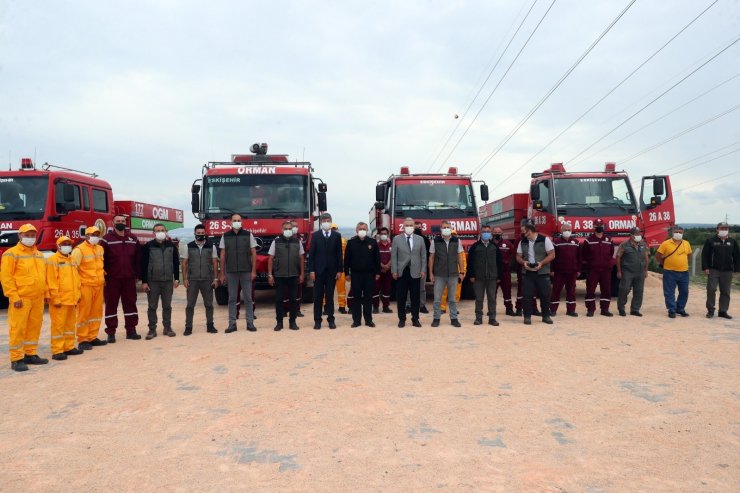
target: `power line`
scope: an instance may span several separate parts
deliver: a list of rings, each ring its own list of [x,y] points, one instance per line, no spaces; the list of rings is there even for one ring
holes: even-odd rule
[[[740,108],[740,104],[738,104],[710,118],[688,128],[660,142],[650,146],[624,159],[616,161],[623,164],[631,160],[655,149],[684,135],[693,131],[726,115]]]
[[[447,137],[444,143],[440,148],[429,167],[429,171],[432,169],[443,151],[449,143],[468,113],[468,112],[479,96],[503,57],[511,44],[519,32],[525,21],[526,21],[534,7],[539,0],[534,0],[525,16],[519,24],[511,38],[491,69],[485,79],[481,84],[475,95],[468,105],[466,109],[462,112],[461,117],[455,124],[453,122],[454,127]],[[524,8],[524,4],[517,15],[518,18]],[[444,165],[442,164],[440,168]]]
[[[740,76],[740,72],[716,85],[695,97],[657,118],[619,139],[591,154],[590,155],[580,159],[575,163],[570,165],[570,169],[585,161],[589,160],[593,157],[636,134],[637,134],[661,120],[710,93],[727,83],[735,79]]]
[[[734,175],[740,173],[740,170],[738,170],[733,172],[719,177],[714,179],[709,180],[695,184],[689,186],[675,191],[674,193],[682,192],[689,189],[699,186],[717,181]]]
[[[557,0],[552,0],[549,6],[538,22],[535,27],[503,74],[478,111],[463,133],[459,138],[441,165],[442,167],[447,162],[462,140],[466,136],[468,132],[490,100],[506,76],[541,25],[544,20],[554,5]]]
[[[728,44],[688,74],[653,99],[615,127],[595,141],[585,149],[566,161],[567,162],[571,162],[592,148],[597,144],[602,141],[640,113],[650,106],[680,84],[686,80],[735,44],[740,40],[740,36],[738,36]]]
[[[540,100],[508,135],[489,156],[484,159],[473,172],[473,174],[479,173],[498,153],[522,127],[529,119],[547,100],[580,64],[596,46],[626,13],[637,0],[631,0],[623,10],[619,14],[596,39],[589,47],[563,75],[556,83]],[[494,188],[496,188],[506,181],[522,168],[520,166],[511,174]]]
[[[584,112],[546,144],[525,162],[520,167],[524,167],[537,157],[588,114],[626,82],[636,73],[649,62],[672,42],[720,0],[715,0],[696,16],[687,24],[683,27],[659,48],[655,51],[641,63],[628,75],[612,88],[606,94],[593,104]]]
[[[715,161],[719,159],[735,153],[740,152],[740,148],[739,148],[716,157],[698,163],[682,170],[671,174],[671,176],[675,176],[679,174],[707,163]]]
[[[692,162],[728,148],[732,147],[736,145],[740,144],[740,141],[738,141],[733,143],[714,150],[704,154],[670,167],[663,170],[657,174],[666,174],[667,172],[681,167]]]

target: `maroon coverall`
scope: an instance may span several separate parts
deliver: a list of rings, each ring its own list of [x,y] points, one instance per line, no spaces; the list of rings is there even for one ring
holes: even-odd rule
[[[614,245],[610,238],[604,234],[600,239],[595,234],[591,234],[582,245],[582,257],[584,262],[584,266],[588,269],[588,273],[586,283],[586,296],[585,303],[586,307],[589,312],[594,312],[596,299],[595,295],[596,287],[598,284],[600,288],[600,308],[602,312],[608,311],[611,299],[611,272],[613,263]]]
[[[561,237],[552,239],[555,249],[556,256],[551,265],[551,272],[553,272],[553,281],[551,299],[551,314],[556,314],[559,305],[560,295],[564,286],[566,290],[566,307],[567,313],[575,313],[576,308],[575,293],[576,280],[581,268],[582,259],[580,246],[577,240],[573,238],[566,240]]]
[[[375,286],[373,300],[373,308],[379,308],[381,300],[384,309],[389,308],[390,300],[391,281],[392,277],[390,267],[387,271],[383,272],[381,267],[380,277],[375,282]],[[390,264],[391,258],[391,245],[390,241],[384,243],[378,239],[379,252],[381,265],[384,264]]]
[[[118,326],[118,305],[120,300],[123,308],[125,329],[128,334],[135,333],[138,322],[136,283],[140,272],[140,245],[137,237],[129,232],[119,235],[115,230],[104,235],[101,242],[104,252],[105,286],[104,290],[105,310],[105,332],[110,335],[115,334]]]
[[[503,267],[502,271],[499,275],[496,289],[501,288],[504,301],[505,309],[513,309],[511,291],[511,268],[512,260],[516,254],[516,249],[511,241],[503,239],[498,242],[493,240],[494,244],[498,247]]]

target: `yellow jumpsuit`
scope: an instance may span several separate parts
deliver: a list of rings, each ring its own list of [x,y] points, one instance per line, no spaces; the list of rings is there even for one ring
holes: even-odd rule
[[[48,294],[46,286],[46,263],[42,253],[35,246],[27,247],[19,243],[3,253],[0,268],[0,278],[5,296],[9,298],[8,318],[9,330],[9,349],[11,362],[21,360],[26,356],[38,355],[38,342],[42,326],[45,298]],[[13,305],[18,301],[22,301],[22,307],[17,308]]]
[[[51,319],[51,351],[53,355],[72,350],[75,346],[75,331],[77,311],[77,305],[81,295],[81,284],[77,265],[73,263],[71,255],[66,256],[58,251],[47,260],[47,280],[49,291],[49,311]],[[54,305],[62,305],[58,307]]]
[[[78,343],[91,342],[97,338],[103,315],[104,267],[103,257],[104,253],[102,245],[91,245],[87,240],[74,249],[71,255],[73,263],[77,265],[81,284],[81,297],[77,311],[77,322],[76,326]]]
[[[442,298],[440,304],[440,308],[443,312],[447,310],[447,287],[445,286],[442,294]],[[467,266],[467,253],[463,252],[461,255],[462,259],[461,264],[462,262],[463,272],[466,272]],[[455,298],[457,303],[459,303],[461,296],[461,291],[462,283],[458,283],[456,289],[456,293]]]
[[[339,278],[336,282],[336,287],[338,302],[338,306],[341,308],[346,308],[347,306],[346,278],[344,271],[344,266],[340,266],[341,274]],[[342,252],[342,259],[344,259],[346,249],[347,241],[344,237],[341,238]]]

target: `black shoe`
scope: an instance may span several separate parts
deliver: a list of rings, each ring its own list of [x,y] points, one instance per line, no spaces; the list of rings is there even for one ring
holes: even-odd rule
[[[248,324],[246,330],[252,332],[256,332],[257,330],[256,326],[253,324]]]
[[[332,321],[331,323],[330,321],[328,325],[329,329],[333,329],[332,330],[337,328],[336,323]]]
[[[296,317],[304,317],[304,314],[299,310],[298,312],[297,310]]]
[[[52,355],[52,358],[53,360],[62,361],[67,359],[67,355],[64,353],[60,353]]]
[[[523,315],[523,312],[521,308],[515,310],[514,316],[519,317]]]
[[[379,307],[373,307],[373,309],[372,313],[374,314],[378,314],[379,312]]]
[[[505,314],[508,316],[517,316],[515,311],[510,307],[507,307],[506,310]]]
[[[276,324],[274,328],[274,331],[281,331],[283,328],[283,324],[284,323],[280,322]]]
[[[321,328],[321,322],[317,322],[315,323],[313,328],[316,330],[322,329]]]
[[[557,313],[556,312],[552,312],[551,310],[550,315],[550,317],[556,317],[557,315]]]
[[[372,321],[368,322],[367,321],[365,325],[372,328],[376,327],[376,324]]]
[[[76,348],[73,348],[73,349],[66,351],[63,353],[69,356],[74,355],[80,355],[84,353],[84,351],[80,349]]]
[[[297,325],[295,321],[293,321],[289,323],[289,329],[292,330],[299,330],[299,326]]]
[[[567,312],[566,315],[569,316],[574,317],[578,317],[578,314],[575,312]]]
[[[480,318],[476,318],[474,321],[473,325],[482,325],[482,319]]]
[[[705,318],[710,319],[714,317],[714,311],[708,311]]]
[[[668,317],[674,319],[676,318],[676,313],[674,312],[668,312]]]
[[[612,313],[607,310],[606,311],[602,310],[600,313],[601,316],[609,317],[613,317],[613,313]]]
[[[93,347],[92,346],[89,342],[82,342],[78,344],[79,351],[80,350],[84,351],[91,350],[92,350]]]
[[[170,337],[175,337],[176,335],[174,331],[171,330],[173,329],[166,329],[163,331],[163,335]]]
[[[255,314],[253,309],[253,320],[256,320],[257,319],[256,312]]]
[[[497,320],[493,318],[489,318],[488,323],[489,325],[494,326],[498,326],[500,325],[498,321]]]
[[[28,365],[43,365],[48,364],[48,359],[39,357],[38,355],[26,355],[23,360],[24,363]]]
[[[25,362],[21,359],[16,361],[11,362],[11,369],[18,372],[27,371],[28,367]]]
[[[339,307],[338,312],[342,314],[346,314],[348,313],[345,307]]]
[[[398,323],[398,328],[402,328],[405,327],[405,320],[400,320]]]
[[[419,320],[416,320],[412,321],[412,326],[415,327],[419,328],[423,326],[422,325]]]
[[[155,330],[149,330],[146,336],[145,337],[146,340],[150,340],[158,336]]]
[[[208,325],[207,328],[206,332],[209,333],[218,333],[218,330],[212,325]]]
[[[108,334],[107,337],[107,343],[116,343],[116,338],[115,334]]]
[[[354,322],[351,324],[351,328],[356,328],[360,326],[361,325],[360,322]]]
[[[724,312],[720,311],[719,313],[718,311],[718,317],[726,319],[732,319],[733,317],[726,312]],[[683,315],[681,316],[688,316],[688,314],[686,315],[681,314]]]
[[[625,317],[627,315],[625,310],[620,308],[619,310],[618,308],[618,312],[620,316]]]
[[[393,313],[393,310],[388,307],[384,307],[382,310],[383,313]]]
[[[587,315],[585,316],[589,317],[593,317],[594,315],[594,311],[587,311]]]
[[[524,317],[524,324],[526,325],[530,325],[532,324],[531,319],[530,317]]]
[[[136,332],[126,333],[126,339],[133,340],[139,340],[143,337]]]
[[[630,310],[630,315],[640,317],[644,316],[638,311],[632,310],[631,312]]]
[[[322,312],[322,315],[326,316],[327,314],[327,312],[325,308],[324,308]]]
[[[453,319],[452,321],[451,319],[451,324],[453,327],[457,327],[457,328],[461,327],[461,325],[458,319]]]
[[[235,322],[234,324],[230,324],[228,327],[225,331],[225,333],[232,333],[237,331],[237,328]]]
[[[429,312],[426,306],[424,305],[423,304],[420,308],[420,313],[426,314],[430,313]]]
[[[544,316],[542,319],[543,322],[547,324],[552,324],[554,323],[550,316]]]
[[[192,333],[192,329],[190,328],[186,328],[183,334],[185,336],[190,336]]]
[[[541,316],[542,314],[539,310],[535,309],[532,312],[532,316]]]
[[[103,346],[107,345],[107,342],[105,341],[100,340],[99,338],[95,338],[94,340],[90,341],[90,344],[95,347],[99,346]]]
[[[433,319],[432,324],[431,322],[431,327],[439,327],[440,323],[440,320],[438,319]]]
[[[682,317],[689,317],[690,315],[685,311],[679,311],[681,312],[676,312]]]

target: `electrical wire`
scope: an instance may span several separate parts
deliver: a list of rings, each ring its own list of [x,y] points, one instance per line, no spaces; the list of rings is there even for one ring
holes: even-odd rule
[[[738,141],[733,143],[714,150],[704,154],[670,167],[663,170],[657,174],[665,174],[672,170],[682,167],[687,164],[715,153],[734,146],[740,144],[740,141]]]
[[[736,175],[736,174],[740,173],[740,170],[738,170],[722,176],[717,178],[698,183],[674,191],[674,193],[677,193],[706,184],[721,180],[730,176]]]
[[[691,166],[677,172],[671,174],[672,177],[689,170],[697,167],[704,164],[715,161],[721,158],[735,153],[740,152],[740,148],[735,150],[734,150],[708,160],[703,161]]]

